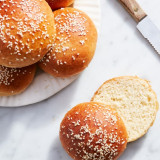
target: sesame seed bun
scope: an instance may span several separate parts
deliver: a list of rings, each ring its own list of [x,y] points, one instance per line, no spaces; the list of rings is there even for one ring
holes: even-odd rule
[[[19,68],[33,64],[42,59],[45,54],[50,50],[54,41],[55,35],[54,16],[51,9],[45,0],[18,0],[14,1],[8,0],[0,1],[0,58],[0,65],[13,68]]]
[[[109,80],[104,83],[96,92],[93,97],[91,101],[99,102],[104,103],[107,105],[114,105],[117,111],[123,120],[127,130],[128,134],[128,142],[131,142],[136,140],[146,134],[149,129],[153,124],[155,120],[156,116],[159,106],[156,95],[148,81],[140,78],[136,76],[124,76],[120,77],[117,77]]]
[[[60,8],[64,8],[70,6],[72,3],[73,5],[74,0],[46,0],[52,9],[53,10],[59,9]]]
[[[10,68],[2,66],[0,66],[0,96],[9,96],[18,94],[24,91],[31,83],[34,77],[36,69],[36,65],[35,64],[30,66],[22,68]]]
[[[47,53],[45,57],[39,62],[39,66],[46,72],[56,77],[66,77],[78,74],[86,68],[92,59],[93,58],[96,47],[97,39],[97,31],[95,26],[90,18],[83,12],[74,8],[64,8],[66,9],[61,9],[54,12],[56,29],[56,35],[57,35],[55,40],[54,47],[51,52]]]
[[[78,105],[69,111],[65,116],[60,126],[60,139],[62,144],[64,148],[71,157],[75,160],[116,160],[122,153],[125,149],[127,144],[127,132],[123,122],[113,107],[104,104],[93,102],[83,103]]]

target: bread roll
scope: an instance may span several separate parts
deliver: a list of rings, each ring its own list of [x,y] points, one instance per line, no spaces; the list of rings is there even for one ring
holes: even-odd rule
[[[89,103],[83,103],[78,105],[69,111],[65,116],[60,126],[60,139],[62,144],[64,148],[71,157],[75,160],[116,160],[122,153],[125,150],[127,142],[127,132],[123,122],[115,110],[110,106],[105,105],[100,103],[91,102]]]
[[[9,96],[18,94],[24,91],[31,83],[34,77],[36,69],[36,65],[35,64],[30,66],[22,68],[9,68],[2,66],[0,66],[0,96]]]
[[[53,10],[55,10],[61,8],[67,7],[71,5],[74,1],[75,0],[46,0],[52,9]]]
[[[153,124],[154,121],[156,117],[156,114],[158,110],[158,106],[157,97],[155,93],[152,89],[148,81],[132,76],[123,76],[125,77],[120,77],[114,78],[105,82],[97,91],[93,97],[92,100],[93,101],[104,103],[108,105],[116,105],[115,109],[116,108],[119,114],[122,118],[127,129],[128,135],[128,142],[134,141],[143,136]]]
[[[95,26],[91,20],[86,14],[81,11],[74,8],[64,8],[66,9],[61,9],[54,12],[56,28],[56,34],[57,34],[53,50],[46,55],[39,64],[40,68],[41,68],[46,72],[56,77],[66,77],[78,74],[86,68],[92,59],[93,58],[96,47],[97,37],[97,31],[95,27]]]
[[[35,63],[41,59],[51,48],[54,42],[55,34],[54,16],[49,6],[45,0],[2,0],[0,3],[0,60],[0,65],[13,68],[18,68],[30,65]]]

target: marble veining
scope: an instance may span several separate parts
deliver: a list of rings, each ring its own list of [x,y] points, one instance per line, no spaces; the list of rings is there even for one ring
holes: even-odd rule
[[[19,108],[0,108],[0,160],[72,160],[65,152],[61,146],[58,136],[59,130],[59,125],[65,113],[74,106],[79,103],[89,101],[96,89],[106,80],[116,76],[129,75],[137,75],[150,81],[153,88],[156,92],[159,100],[160,100],[160,58],[148,43],[136,29],[136,23],[120,5],[117,0],[101,0],[102,14],[102,20],[101,31],[95,56],[92,62],[85,72],[73,83],[62,91],[55,95],[49,99],[37,104]],[[160,142],[159,138],[160,132],[160,114],[159,111],[154,125],[144,137],[135,142],[128,144],[128,147],[124,154],[120,157],[120,160],[160,160],[160,154],[159,150],[160,146]],[[158,0],[151,1],[143,0],[137,0],[160,29],[160,22],[159,18],[160,12],[160,1]]]

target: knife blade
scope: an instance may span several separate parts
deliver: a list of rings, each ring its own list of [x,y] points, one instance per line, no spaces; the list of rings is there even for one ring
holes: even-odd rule
[[[157,52],[159,55],[160,53],[160,30],[158,28],[151,20],[136,1],[137,0],[119,0],[122,5],[131,15],[135,20],[138,23],[137,28],[141,33],[144,37],[146,39],[147,39],[152,46]]]

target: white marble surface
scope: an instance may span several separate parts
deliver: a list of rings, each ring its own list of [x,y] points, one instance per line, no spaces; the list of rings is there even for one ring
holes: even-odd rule
[[[144,39],[136,29],[136,24],[116,0],[101,0],[102,12],[102,23],[101,32],[98,43],[96,54],[92,62],[85,72],[72,84],[51,98],[43,102],[37,104],[19,108],[0,108],[0,160],[70,160],[70,159],[61,147],[58,136],[59,126],[61,120],[66,112],[75,105],[82,102],[89,101],[96,89],[106,80],[115,76],[128,75],[137,75],[143,78],[150,80],[152,85],[158,96],[159,101],[160,99],[160,58]],[[124,154],[121,156],[120,160],[160,160],[160,155],[159,149],[160,147],[160,142],[159,138],[160,132],[160,127],[159,123],[160,119],[160,113],[158,113],[154,126],[150,129],[147,135],[135,142],[128,144],[128,147]],[[149,1],[147,0],[137,0],[160,28],[160,0],[155,0]]]

